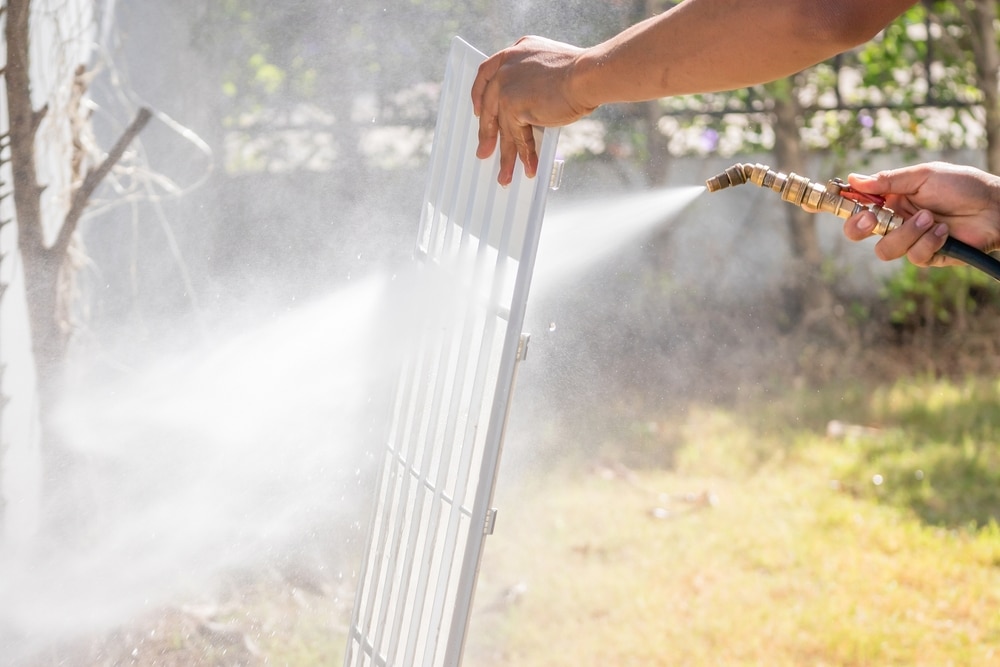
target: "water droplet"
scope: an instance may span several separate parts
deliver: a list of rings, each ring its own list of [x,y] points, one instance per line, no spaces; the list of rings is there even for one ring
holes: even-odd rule
[[[557,326],[555,322],[550,322],[548,329],[550,333],[555,331]]]
[[[872,483],[877,486],[883,485],[882,484],[884,480],[882,475],[880,474],[875,474],[872,478]]]
[[[915,471],[914,475],[917,480],[920,481],[924,479],[924,471],[919,469]]]

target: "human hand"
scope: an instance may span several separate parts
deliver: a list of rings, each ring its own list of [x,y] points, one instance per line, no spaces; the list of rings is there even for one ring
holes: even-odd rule
[[[875,246],[876,255],[885,262],[905,256],[916,266],[942,266],[963,264],[958,260],[935,254],[941,249],[949,235],[987,253],[1000,248],[1000,178],[978,169],[941,162],[931,162],[898,169],[882,171],[870,176],[853,174],[848,177],[849,185],[859,192],[885,196],[886,205],[905,220],[901,226],[885,235]],[[849,218],[843,225],[846,238],[857,241],[868,237],[874,232],[875,216],[866,210]]]
[[[574,66],[584,49],[539,37],[530,36],[519,39],[514,45],[495,54],[481,64],[471,91],[474,113],[479,119],[479,142],[476,155],[483,160],[493,154],[499,141],[500,167],[497,181],[502,185],[508,185],[512,180],[516,161],[519,157],[529,178],[535,176],[538,161],[532,126],[549,127],[566,125],[593,111],[594,107],[589,107],[573,97],[570,84]]]

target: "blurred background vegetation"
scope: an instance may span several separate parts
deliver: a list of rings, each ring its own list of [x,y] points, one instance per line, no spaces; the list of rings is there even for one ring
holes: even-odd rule
[[[741,262],[748,229],[717,235],[704,205],[531,307],[539,354],[522,372],[500,491],[513,510],[488,546],[469,661],[479,665],[874,664],[991,664],[1000,648],[995,602],[1000,585],[996,442],[999,309],[997,284],[968,269],[923,270],[902,262],[872,269],[822,233],[831,223],[791,207],[753,206],[746,215],[750,224],[777,219],[772,279],[747,292],[681,270],[687,259],[715,268]],[[153,125],[141,136],[138,164],[112,178],[82,230],[88,261],[81,273],[79,355],[98,349],[109,373],[141,355],[142,344],[170,333],[182,349],[193,334],[178,323],[208,320],[244,303],[275,312],[410,257],[448,42],[456,34],[489,53],[530,32],[581,45],[593,44],[673,4],[651,0],[565,2],[410,0],[387,4],[362,1],[175,0],[168,3],[103,3],[90,91],[94,135],[106,146],[142,103],[173,122]],[[781,81],[737,91],[604,107],[561,133],[567,179],[549,206],[597,192],[607,197],[701,182],[730,162],[758,160],[817,179],[931,159],[965,162],[1000,174],[1000,110],[997,1],[926,1],[916,5],[869,44]],[[336,664],[350,586],[313,571],[322,586],[239,580],[212,615],[175,610],[53,655],[53,664]],[[687,257],[697,233],[713,262]],[[749,282],[765,269],[748,263],[740,275]]]
[[[295,282],[300,292],[328,285],[353,265],[357,270],[407,253],[405,212],[422,187],[421,165],[429,150],[437,91],[449,39],[457,33],[487,53],[533,32],[577,44],[592,44],[671,4],[652,0],[593,3],[580,0],[555,7],[529,2],[408,2],[386,9],[359,2],[271,4],[245,0],[205,4],[179,2],[167,7],[120,7],[106,67],[116,75],[96,78],[93,91],[109,100],[93,120],[99,131],[119,126],[136,100],[148,100],[199,135],[213,151],[207,185],[172,203],[172,224],[181,226],[184,262],[215,290],[271,290],[275,284],[261,284],[262,268],[282,266],[284,285]],[[629,191],[699,181],[686,171],[692,159],[757,157],[777,168],[824,180],[828,176],[933,158],[971,163],[996,172],[1000,167],[995,8],[991,2],[923,2],[915,6],[869,44],[782,81],[733,92],[671,98],[634,105],[608,106],[563,132],[562,153],[569,162],[566,189],[579,195],[599,179],[605,190]],[[928,272],[894,266],[883,285],[868,284],[861,302],[843,291],[843,267],[835,262],[840,246],[824,244],[817,227],[831,224],[791,207],[783,207],[784,231],[780,286],[766,298],[776,300],[785,329],[821,326],[844,341],[856,333],[855,322],[891,314],[889,325],[900,339],[934,338],[970,326],[970,313],[990,311],[995,285],[965,271]],[[196,182],[207,165],[173,135],[162,137],[149,131],[144,144],[153,172],[169,177],[175,185]],[[178,290],[159,289],[137,302],[126,293],[104,291],[92,312],[163,312],[166,298],[171,312],[193,297],[180,281]],[[641,258],[653,273],[643,280],[660,292],[670,291],[672,246],[666,229]],[[162,262],[148,261],[138,276],[163,287]],[[367,244],[347,231],[352,225],[364,228]],[[292,222],[285,201],[301,201]],[[116,258],[99,257],[101,267],[113,266]],[[104,246],[94,223],[95,246]],[[710,289],[697,299],[714,301]],[[329,211],[343,212],[332,225]]]

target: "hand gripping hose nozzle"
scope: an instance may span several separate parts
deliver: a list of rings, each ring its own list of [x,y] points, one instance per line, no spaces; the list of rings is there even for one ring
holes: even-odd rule
[[[706,187],[711,192],[749,182],[778,193],[781,199],[812,213],[824,211],[845,219],[868,209],[877,219],[873,233],[883,236],[903,225],[903,218],[890,209],[883,206],[884,201],[881,197],[855,191],[842,179],[832,179],[825,186],[793,173],[786,174],[774,171],[766,165],[738,163],[706,181]],[[1000,280],[1000,260],[949,236],[939,253],[960,260]]]

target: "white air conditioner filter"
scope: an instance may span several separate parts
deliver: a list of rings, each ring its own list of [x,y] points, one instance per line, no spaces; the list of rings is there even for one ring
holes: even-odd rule
[[[528,180],[519,166],[508,188],[497,186],[498,152],[488,161],[475,158],[479,123],[472,112],[471,87],[484,55],[457,37],[451,47],[442,91],[415,254],[422,285],[445,287],[412,328],[412,347],[402,364],[376,489],[373,514],[361,568],[344,666],[412,667],[457,666],[461,660],[485,536],[491,533],[496,512],[491,507],[514,378],[527,343],[522,326],[547,193],[555,164],[557,130],[540,131],[538,177]]]

